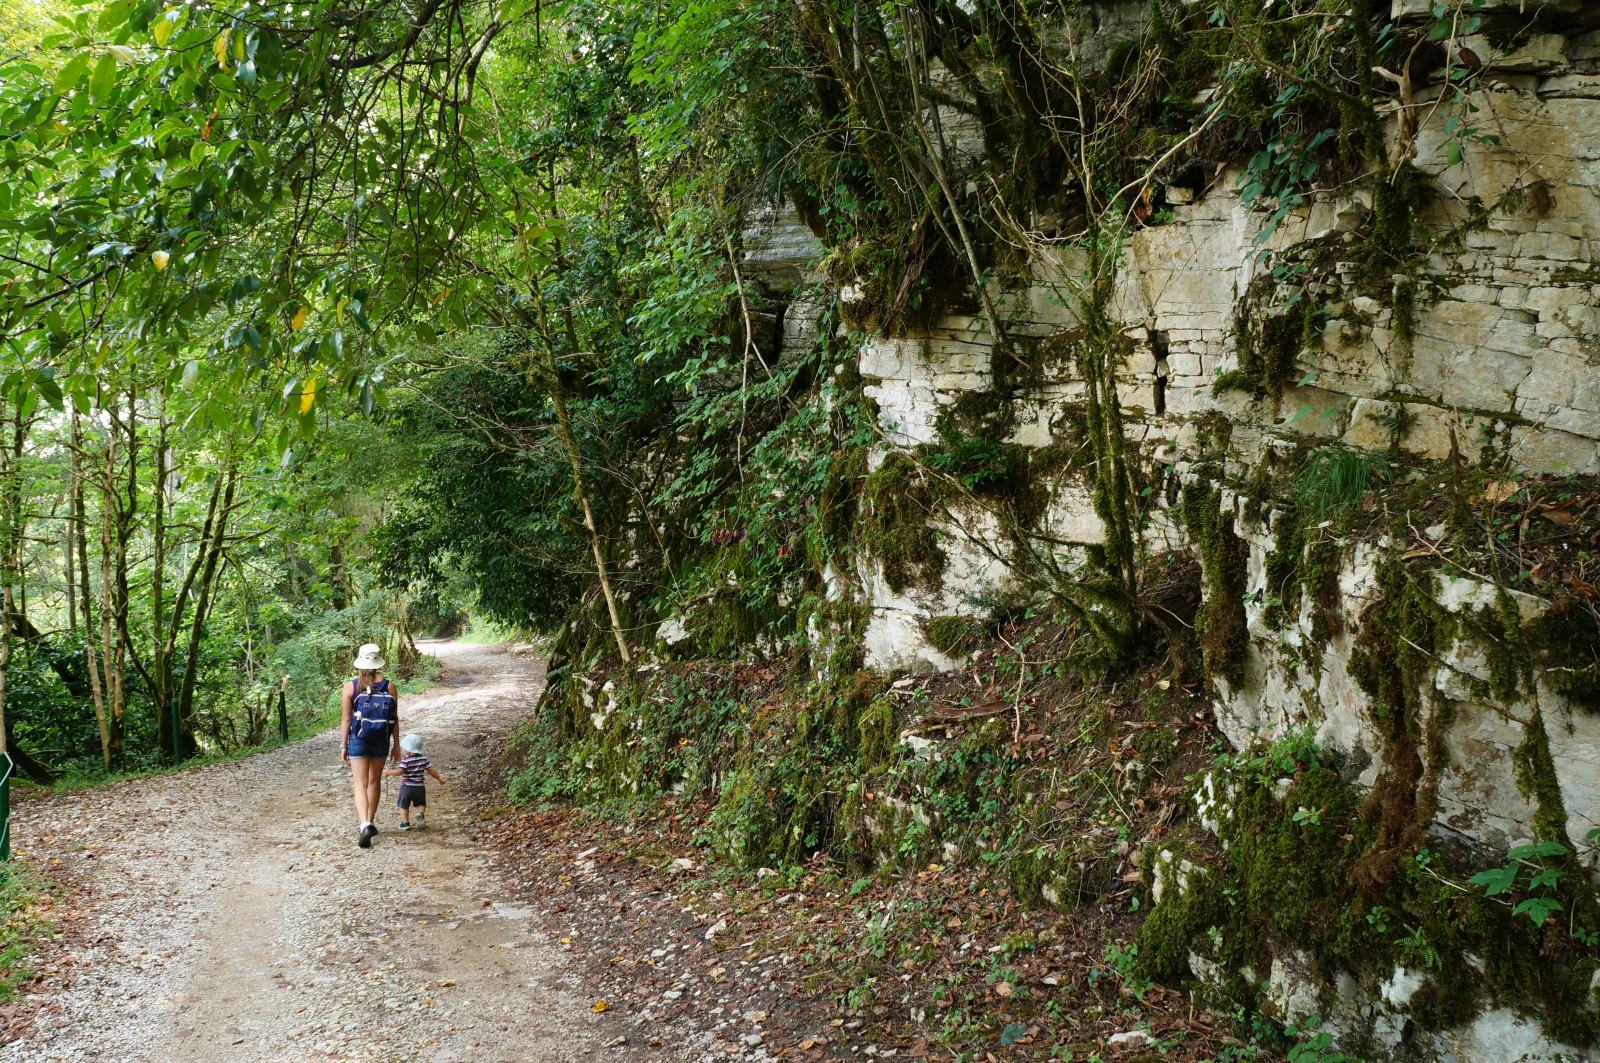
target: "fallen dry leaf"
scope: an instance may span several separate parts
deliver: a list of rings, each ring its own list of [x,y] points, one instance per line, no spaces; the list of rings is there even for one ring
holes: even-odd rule
[[[1506,500],[1517,491],[1520,486],[1516,481],[1506,480],[1498,480],[1487,484],[1481,496],[1484,502],[1495,504]]]

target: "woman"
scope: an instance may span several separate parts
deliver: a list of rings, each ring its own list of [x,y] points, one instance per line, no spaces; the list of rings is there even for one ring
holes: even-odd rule
[[[384,761],[386,757],[398,764],[400,757],[398,702],[390,681],[379,674],[386,664],[377,644],[363,644],[354,662],[358,675],[342,692],[342,760],[351,766],[353,796],[359,825],[358,846],[370,849],[372,837],[377,833],[374,821],[381,796]]]

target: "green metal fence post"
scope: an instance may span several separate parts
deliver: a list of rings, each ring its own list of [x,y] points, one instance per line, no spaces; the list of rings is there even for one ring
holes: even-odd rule
[[[277,704],[280,735],[280,740],[286,743],[289,738],[288,722],[287,720],[285,687],[280,687]]]
[[[3,762],[0,766],[0,862],[9,861],[11,854],[9,835],[10,816],[9,799],[9,784],[13,769],[13,762],[8,752],[0,752]]]

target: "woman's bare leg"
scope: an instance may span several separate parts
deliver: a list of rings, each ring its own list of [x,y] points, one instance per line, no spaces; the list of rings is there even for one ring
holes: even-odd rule
[[[371,762],[363,758],[351,758],[350,763],[354,804],[359,826],[369,822],[370,818],[367,814],[367,765]]]
[[[385,761],[381,759],[372,759],[367,762],[371,765],[368,786],[368,822],[375,822],[376,816],[381,800],[384,767]]]

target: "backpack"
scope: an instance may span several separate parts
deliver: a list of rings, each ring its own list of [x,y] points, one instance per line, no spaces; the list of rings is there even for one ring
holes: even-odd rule
[[[397,712],[396,699],[390,691],[389,680],[382,680],[363,691],[358,691],[353,698],[350,731],[351,736],[367,740],[386,738],[391,730],[397,723]]]

